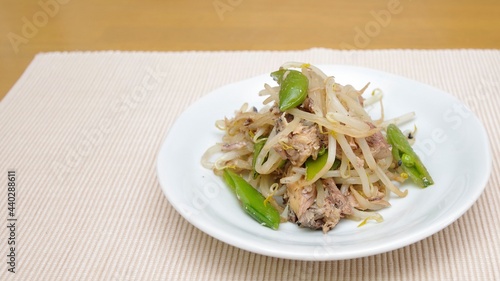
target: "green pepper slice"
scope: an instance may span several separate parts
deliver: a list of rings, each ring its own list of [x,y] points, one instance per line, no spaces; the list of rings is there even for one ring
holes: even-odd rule
[[[305,163],[306,171],[306,180],[309,181],[311,180],[322,170],[326,163],[328,158],[328,153],[323,153],[325,154],[318,156],[314,161],[312,158],[308,158]]]
[[[316,159],[312,159],[312,157],[308,158],[305,163],[306,171],[306,180],[309,181],[313,179],[323,168],[326,164],[328,157],[328,151],[326,148],[323,153],[318,153],[318,157]],[[336,158],[330,169],[337,169],[340,165],[340,161]]]
[[[223,178],[229,187],[235,192],[237,197],[244,207],[246,213],[259,223],[274,230],[278,229],[280,222],[280,214],[272,205],[264,203],[265,197],[254,188],[245,180],[234,172],[224,168]]]
[[[253,172],[253,177],[256,178],[259,174],[255,169],[256,162],[257,158],[265,144],[267,140],[267,138],[260,138],[262,139],[258,139],[256,143],[254,145],[254,149],[252,162]]]
[[[285,111],[296,107],[300,105],[306,99],[308,91],[309,84],[309,80],[305,75],[300,72],[296,70],[281,69],[271,73],[271,77],[280,84],[279,99],[279,107],[280,111]]]
[[[393,157],[402,168],[404,172],[408,174],[409,178],[413,181],[419,186],[425,188],[435,183],[428,171],[425,167],[422,162],[409,143],[406,137],[396,125],[390,124],[387,128],[387,141],[391,144]]]

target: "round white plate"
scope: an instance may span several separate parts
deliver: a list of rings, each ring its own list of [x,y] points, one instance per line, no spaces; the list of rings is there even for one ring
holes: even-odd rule
[[[491,157],[487,135],[482,125],[475,115],[458,100],[449,94],[424,84],[391,74],[364,68],[338,65],[319,66],[328,76],[335,76],[338,83],[354,85],[358,90],[371,81],[367,94],[377,87],[384,91],[384,108],[386,119],[414,111],[417,117],[401,129],[411,129],[415,123],[418,128],[415,149],[434,178],[435,184],[424,190],[408,183],[401,187],[410,191],[406,198],[390,198],[391,207],[380,211],[385,220],[381,223],[370,222],[359,228],[359,222],[343,220],[328,234],[301,228],[291,223],[283,223],[277,231],[261,226],[243,211],[236,198],[219,177],[201,166],[200,159],[207,148],[221,140],[222,134],[215,126],[215,121],[230,116],[246,102],[258,108],[262,107],[262,98],[257,95],[265,83],[275,84],[267,74],[225,86],[206,95],[191,106],[182,114],[171,128],[158,155],[157,170],[159,181],[164,193],[174,208],[187,220],[196,227],[213,237],[232,245],[252,252],[275,257],[305,260],[336,260],[362,257],[382,253],[406,246],[430,236],[452,223],[468,210],[481,194],[489,177],[491,166]],[[375,119],[380,112],[378,106],[368,109]]]

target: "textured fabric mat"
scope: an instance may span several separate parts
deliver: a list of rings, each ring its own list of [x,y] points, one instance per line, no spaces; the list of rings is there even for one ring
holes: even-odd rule
[[[8,226],[8,170],[16,170],[16,274],[8,272],[10,229],[4,226],[0,228],[0,280],[325,280],[500,280],[500,193],[498,129],[500,114],[500,50],[446,50],[424,51],[410,50],[342,51],[322,49],[301,51],[181,52],[150,53],[140,52],[80,52],[39,54],[0,104],[0,156],[1,166],[0,217],[2,225]],[[426,239],[398,250],[359,259],[323,262],[299,261],[266,257],[238,249],[208,236],[191,225],[172,208],[163,194],[156,178],[156,158],[160,147],[173,122],[188,106],[207,93],[223,85],[268,72],[286,61],[293,60],[321,64],[346,64],[362,66],[398,74],[439,88],[454,95],[473,110],[484,124],[489,135],[493,160],[492,174],[483,194],[467,213],[445,229]]]

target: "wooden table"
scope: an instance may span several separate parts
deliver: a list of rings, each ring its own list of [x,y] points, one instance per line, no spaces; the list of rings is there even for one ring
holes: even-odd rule
[[[118,0],[101,1],[55,0],[28,1],[4,0],[0,4],[0,98],[4,97],[36,54],[40,52],[83,50],[150,50],[167,51],[190,50],[284,50],[320,47],[339,49],[373,49],[396,48],[428,49],[447,48],[500,48],[500,0],[453,0],[433,1],[429,0],[339,1],[293,1],[235,0],[186,1],[152,0],[148,1]]]

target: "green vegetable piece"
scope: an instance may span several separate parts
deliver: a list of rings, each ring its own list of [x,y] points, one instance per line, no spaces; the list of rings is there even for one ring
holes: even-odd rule
[[[409,178],[419,186],[422,187],[426,187],[430,185],[431,185],[427,178],[422,176],[418,170],[414,167],[408,167],[403,165],[403,170],[408,174]]]
[[[289,70],[281,69],[270,74],[272,78],[280,84],[279,99],[279,108],[282,112],[296,107],[300,105],[306,99],[308,91],[309,84],[309,80],[305,75],[300,72],[296,70]]]
[[[226,182],[235,192],[239,200],[242,204],[247,214],[248,214],[255,220],[262,225],[269,227],[274,230],[278,229],[280,222],[280,214],[272,205],[264,203],[265,197],[254,188],[244,179],[235,173],[227,169],[224,170],[223,178]]]
[[[402,168],[411,180],[419,186],[424,187],[424,182],[420,176],[419,172],[415,169],[414,165],[415,163],[414,162],[410,160],[413,165],[413,166],[410,167],[404,164],[403,159],[402,159],[404,155],[408,155],[401,152],[400,151],[396,146],[393,146],[392,149],[393,158],[395,159],[398,164],[398,166],[402,166]],[[405,161],[406,161],[410,159],[406,159]],[[388,139],[389,143],[391,142]],[[410,163],[405,163],[408,164]]]
[[[408,167],[412,167],[416,164],[415,163],[413,159],[410,155],[406,154],[403,153],[401,157],[402,163],[404,165]]]
[[[394,158],[398,163],[402,164],[401,166],[405,173],[407,173],[410,179],[415,182],[419,186],[424,188],[430,185],[434,184],[434,181],[416,153],[408,142],[406,137],[396,125],[390,124],[387,128],[387,138],[388,142],[392,145],[392,153]]]
[[[306,180],[309,181],[311,180],[322,170],[326,163],[328,158],[328,153],[324,153],[316,158],[315,160],[311,158],[311,157],[307,159],[305,163],[306,171]]]
[[[236,186],[234,181],[230,174],[224,170],[223,176],[222,174],[223,179],[226,183],[231,189],[234,192],[236,192]]]
[[[284,74],[286,70],[285,69],[282,69],[275,71],[271,73],[271,76],[275,82],[276,81],[279,85],[280,84],[282,83]]]
[[[255,178],[259,175],[256,171],[255,168],[256,160],[261,151],[265,144],[267,140],[267,138],[260,138],[254,145],[254,150],[252,163],[253,171],[253,177]]]
[[[311,157],[307,159],[305,163],[306,171],[306,180],[309,181],[313,179],[323,168],[326,164],[328,157],[328,149],[324,148],[318,152],[318,156],[315,160],[311,158]],[[341,163],[341,161],[337,159],[335,159],[334,163],[333,163],[331,168],[330,166],[330,170],[333,169],[333,170],[338,169]]]

